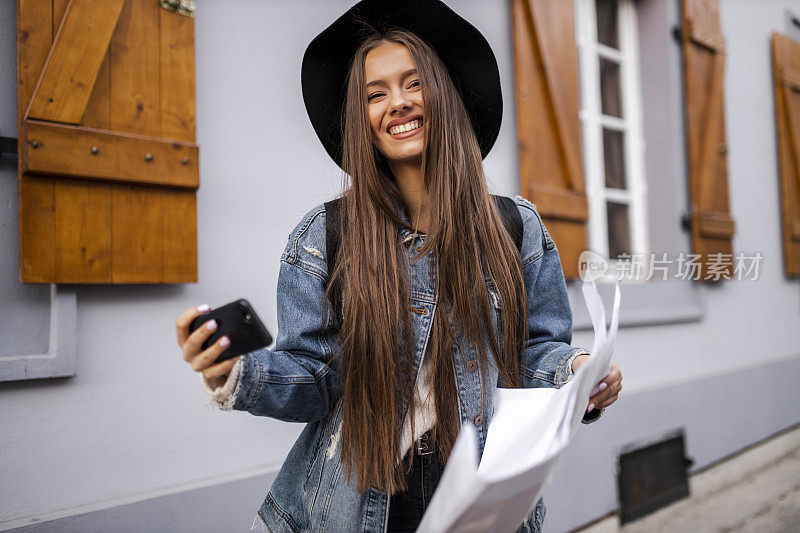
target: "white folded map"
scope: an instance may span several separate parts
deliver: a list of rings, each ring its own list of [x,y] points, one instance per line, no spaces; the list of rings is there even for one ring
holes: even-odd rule
[[[456,532],[461,533],[514,532],[529,514],[551,481],[558,463],[579,427],[591,395],[597,392],[597,384],[608,374],[617,332],[621,289],[616,285],[610,329],[606,331],[606,321],[604,307],[594,281],[584,281],[582,290],[594,329],[594,341],[589,360],[580,367],[571,380],[561,388],[501,389],[496,390],[496,411],[489,426],[483,454],[479,465],[476,429],[470,424],[463,424],[436,491],[416,533]]]

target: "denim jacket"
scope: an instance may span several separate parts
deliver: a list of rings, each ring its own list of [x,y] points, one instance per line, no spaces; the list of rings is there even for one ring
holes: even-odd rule
[[[342,416],[338,364],[330,359],[339,347],[336,320],[323,298],[327,278],[325,216],[324,204],[309,211],[291,233],[281,259],[278,287],[278,334],[274,348],[257,350],[241,357],[225,387],[228,398],[214,398],[223,409],[234,409],[287,421],[307,424],[289,453],[257,514],[269,531],[285,533],[329,531],[383,533],[387,529],[389,494],[374,487],[358,493],[353,475],[349,484],[339,451]],[[560,387],[572,377],[572,359],[587,351],[571,346],[572,316],[558,251],[533,204],[518,195],[515,200],[523,221],[522,265],[527,296],[529,339],[519,358],[521,379],[523,387]],[[485,371],[470,362],[477,359],[477,350],[460,333],[453,344],[454,371],[460,397],[459,412],[462,423],[476,426],[480,458],[494,409],[494,392],[499,380],[496,368]],[[429,273],[437,265],[434,252],[413,261],[425,238],[402,228],[400,234],[409,255],[415,373],[419,370],[437,307],[437,292]],[[546,512],[541,498],[517,531],[539,532]],[[501,303],[491,279],[486,277],[486,289],[496,310],[492,319],[497,339],[502,338]],[[595,421],[600,413],[596,411],[583,422]],[[482,402],[481,381],[486,385],[486,394]],[[492,355],[487,341],[486,354]]]

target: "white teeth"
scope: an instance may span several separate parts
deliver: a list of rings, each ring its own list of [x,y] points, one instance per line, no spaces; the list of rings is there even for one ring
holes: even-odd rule
[[[395,135],[402,133],[421,127],[421,123],[419,120],[415,120],[408,123],[402,125],[396,126],[390,129],[390,134]]]

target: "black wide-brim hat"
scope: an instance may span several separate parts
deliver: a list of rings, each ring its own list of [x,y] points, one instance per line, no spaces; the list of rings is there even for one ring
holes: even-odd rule
[[[465,105],[483,157],[489,153],[499,133],[502,116],[502,101],[499,72],[496,59],[488,42],[476,28],[439,0],[361,0],[312,40],[305,52],[302,64],[301,81],[305,106],[315,131],[328,153],[339,166],[342,162],[341,121],[346,95],[346,81],[354,54],[368,34],[366,25],[381,32],[394,28],[408,29],[431,46],[446,67]]]

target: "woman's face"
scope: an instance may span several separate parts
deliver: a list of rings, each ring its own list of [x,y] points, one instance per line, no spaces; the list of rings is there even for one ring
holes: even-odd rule
[[[365,59],[365,77],[367,84],[367,108],[371,129],[373,142],[381,154],[385,156],[389,162],[411,161],[420,158],[424,147],[423,109],[423,98],[418,74],[411,54],[406,46],[398,43],[384,42],[368,52]]]

